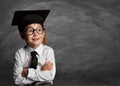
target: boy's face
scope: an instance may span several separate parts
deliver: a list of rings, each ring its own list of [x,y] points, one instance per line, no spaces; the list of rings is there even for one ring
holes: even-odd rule
[[[32,23],[34,24],[27,25],[25,28],[24,39],[28,45],[32,47],[32,48],[36,48],[41,44],[44,37],[44,32],[43,28],[40,24],[36,23]]]

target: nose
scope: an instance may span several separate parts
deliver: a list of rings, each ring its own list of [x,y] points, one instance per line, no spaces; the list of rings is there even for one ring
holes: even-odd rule
[[[36,28],[35,30],[34,28],[33,35],[38,35],[37,30],[36,32]]]

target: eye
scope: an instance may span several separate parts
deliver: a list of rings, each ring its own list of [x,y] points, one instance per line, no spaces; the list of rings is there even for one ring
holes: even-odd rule
[[[41,28],[37,28],[37,31],[42,31],[42,29]]]
[[[31,27],[27,28],[27,32],[32,32],[33,30],[33,28],[29,28]]]

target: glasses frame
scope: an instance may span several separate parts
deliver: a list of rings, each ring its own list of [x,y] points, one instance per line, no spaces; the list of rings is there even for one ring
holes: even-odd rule
[[[33,35],[35,31],[39,34],[41,34],[43,33],[44,29],[43,27],[41,31],[43,31],[40,33],[39,33],[37,27],[36,29],[32,27],[28,27],[31,28],[33,29],[31,30],[33,30],[31,34],[27,33],[28,30],[26,29],[24,32],[28,35]]]

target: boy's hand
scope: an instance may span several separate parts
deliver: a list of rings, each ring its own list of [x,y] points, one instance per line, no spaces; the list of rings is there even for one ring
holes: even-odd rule
[[[24,77],[27,77],[28,73],[28,68],[26,67],[24,67],[21,75]]]
[[[41,70],[43,71],[48,70],[52,70],[53,66],[53,63],[49,61],[48,62],[44,62],[46,63],[42,66]]]

